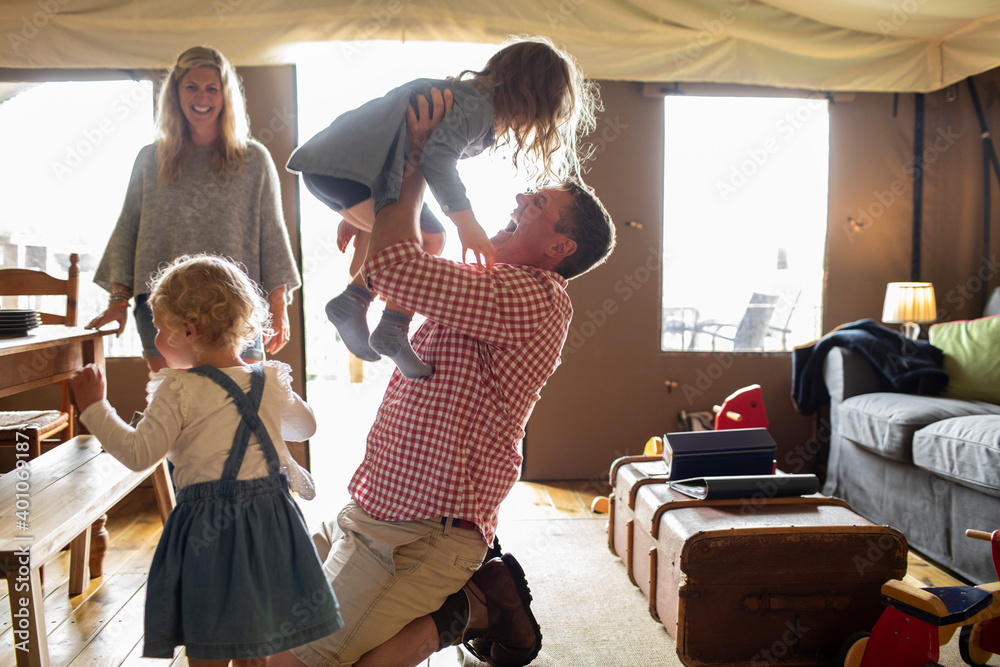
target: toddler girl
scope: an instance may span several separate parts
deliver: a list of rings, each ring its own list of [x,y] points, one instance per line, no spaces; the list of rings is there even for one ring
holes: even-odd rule
[[[178,503],[167,519],[150,568],[146,598],[144,656],[171,659],[176,645],[184,645],[190,665],[241,665],[332,633],[342,625],[337,604],[299,510],[289,494],[289,486],[308,499],[315,495],[310,477],[289,456],[283,440],[304,441],[316,431],[314,412],[291,388],[290,367],[274,360],[248,366],[240,357],[241,350],[263,330],[268,306],[252,281],[232,262],[215,256],[180,256],[154,279],[149,298],[157,333],[155,343],[169,367],[151,375],[147,410],[134,428],[123,422],[105,398],[106,387],[101,367],[90,364],[70,381],[83,422],[113,456],[134,471],[148,468],[165,457],[172,462]]]
[[[356,242],[356,256],[364,256],[375,214],[384,205],[397,199],[407,159],[405,109],[418,94],[430,99],[430,88],[452,89],[454,105],[426,143],[418,163],[432,193],[458,229],[464,260],[467,249],[472,249],[477,264],[492,269],[494,248],[476,219],[457,171],[457,160],[498,145],[511,145],[513,166],[528,162],[528,173],[540,181],[580,175],[580,159],[577,153],[577,136],[591,131],[598,102],[594,86],[585,80],[571,57],[543,38],[521,38],[510,43],[492,57],[481,72],[466,70],[447,80],[417,79],[342,115],[292,154],[287,169],[302,173],[305,185],[313,194],[345,218],[337,235],[341,250],[354,231],[363,230]],[[346,290],[327,305],[327,313],[351,352],[363,360],[376,361],[384,353],[394,361],[404,376],[411,378],[430,375],[434,370],[415,355],[407,339],[411,313],[389,303],[378,327],[369,336],[366,315],[373,296],[358,273]],[[420,217],[425,237],[439,228],[425,205]]]

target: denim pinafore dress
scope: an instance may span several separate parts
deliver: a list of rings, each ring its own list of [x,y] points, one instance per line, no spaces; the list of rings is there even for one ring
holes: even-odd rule
[[[338,606],[300,512],[291,497],[276,450],[258,414],[265,380],[261,365],[253,365],[249,396],[227,375],[213,366],[199,366],[189,371],[213,380],[231,395],[242,417],[220,480],[193,484],[178,490],[176,507],[169,515],[150,567],[146,598],[144,657],[171,658],[177,645],[184,645],[189,659],[249,659],[275,654],[335,632],[343,625]],[[270,470],[267,477],[239,481],[237,477],[252,433],[256,434]]]

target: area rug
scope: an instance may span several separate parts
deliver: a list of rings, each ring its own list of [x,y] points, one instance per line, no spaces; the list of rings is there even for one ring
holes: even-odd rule
[[[606,517],[565,519],[519,520],[501,523],[498,533],[504,551],[512,553],[524,569],[533,596],[532,609],[543,633],[542,650],[531,665],[541,667],[646,667],[650,666],[681,667],[673,641],[662,625],[649,616],[647,599],[629,580],[623,563],[611,553],[607,546]],[[467,667],[484,667],[482,663],[460,649],[460,661]]]
[[[524,569],[533,597],[532,608],[543,634],[542,648],[532,667],[682,667],[672,639],[663,626],[650,616],[646,597],[630,582],[624,565],[607,547],[606,517],[501,521],[498,533],[503,549],[513,554]],[[958,667],[966,664],[960,658],[956,633],[949,645],[942,647],[940,663],[946,667]],[[459,647],[456,662],[464,667],[487,667]],[[445,664],[447,651],[443,651],[432,664]],[[1000,656],[994,656],[987,664],[1000,666]]]

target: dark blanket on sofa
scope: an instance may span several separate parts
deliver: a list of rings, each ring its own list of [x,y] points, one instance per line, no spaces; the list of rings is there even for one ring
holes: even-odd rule
[[[812,344],[795,348],[792,353],[792,397],[797,410],[804,415],[811,415],[830,400],[823,378],[823,365],[827,354],[833,346],[847,347],[865,356],[877,373],[888,382],[895,391],[915,394],[919,388],[924,394],[938,394],[946,388],[949,378],[941,368],[943,352],[925,340],[909,340],[896,331],[883,326],[870,319],[862,319],[839,327]]]

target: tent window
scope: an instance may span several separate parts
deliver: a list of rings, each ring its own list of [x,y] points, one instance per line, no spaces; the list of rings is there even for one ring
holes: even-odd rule
[[[4,183],[3,205],[0,209],[0,267],[40,268],[55,275],[66,274],[69,254],[75,252],[81,255],[81,275],[79,308],[81,325],[104,309],[109,294],[93,283],[93,274],[120,213],[133,162],[140,148],[151,142],[154,98],[151,81],[118,80],[114,81],[67,81],[36,83],[0,83],[0,140],[5,158],[0,165],[0,182]],[[106,337],[108,356],[136,356],[142,351],[134,326],[130,321],[122,338]],[[6,302],[3,307],[20,307]]]
[[[827,213],[829,138],[828,102],[824,99],[679,96],[665,98],[664,220],[663,227],[664,276],[661,327],[661,351],[782,352],[820,336],[821,306]]]

